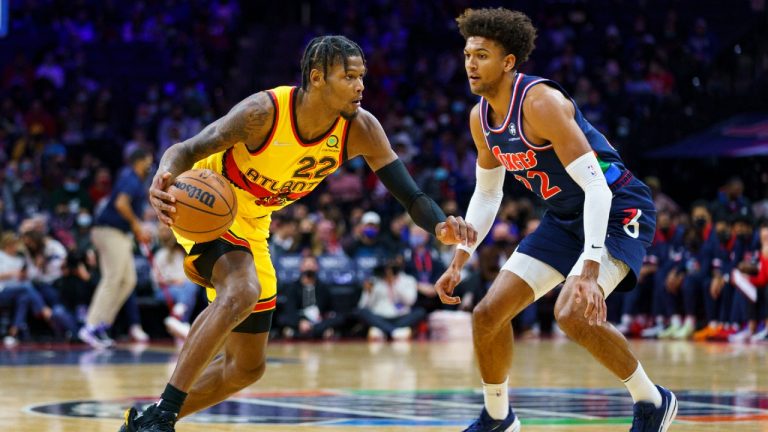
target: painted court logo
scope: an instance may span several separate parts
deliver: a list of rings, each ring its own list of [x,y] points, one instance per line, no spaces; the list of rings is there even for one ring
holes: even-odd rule
[[[241,394],[218,405],[189,417],[185,422],[231,424],[297,424],[306,425],[375,427],[396,426],[409,428],[443,426],[457,429],[470,423],[481,411],[483,400],[481,393],[469,390],[401,391],[357,391],[330,390]],[[532,388],[528,389],[513,389],[510,393],[510,400],[523,424],[532,426],[629,425],[632,420],[632,402],[625,391],[617,389],[575,389]],[[756,392],[712,392],[675,390],[680,402],[677,420],[689,423],[723,423],[723,430],[741,430],[736,423],[768,421],[768,393]],[[32,406],[25,411],[46,415],[85,418],[121,420],[125,408],[137,403],[147,405],[155,402],[156,398],[147,397],[139,400],[114,400],[110,401],[82,400]]]

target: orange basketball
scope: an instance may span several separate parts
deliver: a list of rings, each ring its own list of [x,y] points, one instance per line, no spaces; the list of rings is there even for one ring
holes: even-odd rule
[[[176,198],[176,212],[173,228],[177,233],[190,240],[200,243],[214,240],[229,229],[233,222],[237,211],[237,205],[236,196],[229,182],[220,175],[208,169],[193,169],[185,172],[178,176],[167,191]]]

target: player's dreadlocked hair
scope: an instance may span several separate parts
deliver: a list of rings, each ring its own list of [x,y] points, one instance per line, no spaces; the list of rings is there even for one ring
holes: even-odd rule
[[[486,8],[482,9],[467,9],[456,19],[461,35],[466,39],[473,36],[479,36],[493,40],[501,44],[507,54],[513,54],[516,58],[515,69],[526,60],[535,47],[536,29],[527,15],[518,11],[513,11],[503,8]]]
[[[305,50],[301,62],[302,78],[301,89],[307,90],[309,83],[309,76],[312,69],[322,67],[323,74],[327,74],[328,68],[338,61],[342,61],[345,69],[348,67],[348,57],[358,56],[362,58],[365,65],[365,59],[362,50],[357,44],[344,36],[337,35],[316,37],[310,41]]]

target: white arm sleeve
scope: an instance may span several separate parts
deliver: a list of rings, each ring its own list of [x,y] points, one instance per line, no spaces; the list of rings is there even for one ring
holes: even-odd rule
[[[485,169],[477,165],[476,168],[476,186],[468,207],[465,219],[467,223],[472,224],[478,233],[477,240],[474,246],[466,246],[459,244],[457,247],[471,255],[479,244],[481,243],[489,231],[494,221],[503,197],[503,187],[505,175],[505,169],[502,165],[492,169]]]
[[[583,214],[585,243],[584,248],[585,258],[600,263],[606,236],[609,216],[612,199],[612,194],[594,152],[588,152],[576,159],[565,168],[568,173],[579,186],[584,190],[585,198]]]

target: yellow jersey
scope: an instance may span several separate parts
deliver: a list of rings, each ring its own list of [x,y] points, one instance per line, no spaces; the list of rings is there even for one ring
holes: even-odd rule
[[[275,114],[271,131],[261,147],[253,153],[241,142],[222,152],[216,153],[196,163],[194,168],[208,168],[220,173],[232,184],[238,199],[238,217],[251,218],[263,217],[290,204],[311,192],[326,177],[338,169],[343,161],[350,122],[340,116],[326,133],[312,142],[306,142],[299,136],[295,115],[297,87],[281,86],[267,91],[275,107]]]

